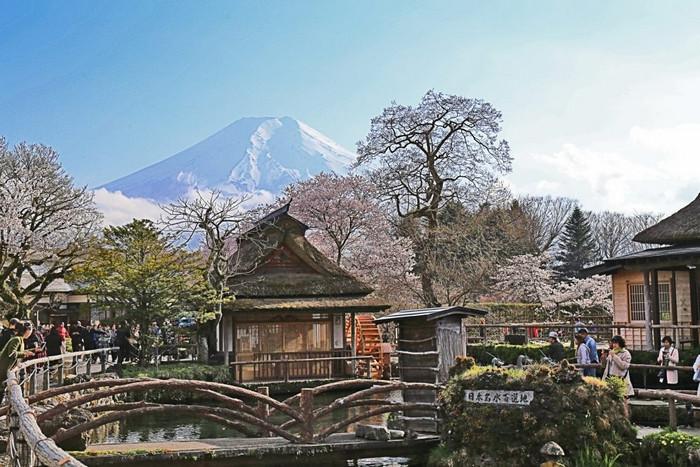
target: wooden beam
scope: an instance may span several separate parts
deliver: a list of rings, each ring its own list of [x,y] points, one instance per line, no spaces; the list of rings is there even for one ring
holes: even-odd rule
[[[653,269],[651,272],[651,281],[652,303],[651,301],[652,320],[653,324],[660,324],[659,290],[658,269]],[[654,348],[659,348],[661,345],[661,331],[659,328],[655,328],[653,332],[654,340]]]
[[[357,353],[356,330],[356,319],[355,312],[350,312],[351,328],[351,356],[356,358]],[[356,362],[353,358],[352,363],[352,368],[353,376],[356,376],[357,370]]]
[[[690,304],[691,318],[691,326],[699,323],[699,314],[697,282],[697,273],[695,268],[689,269]],[[693,344],[697,345],[699,340],[699,334],[698,329],[692,329],[692,336]]]
[[[677,301],[677,281],[676,272],[674,269],[672,272],[670,288],[671,290],[671,309],[672,325],[678,325]]]
[[[644,271],[643,276],[644,305],[645,327],[645,350],[653,350],[652,327],[652,303],[650,280],[650,275],[649,271]]]

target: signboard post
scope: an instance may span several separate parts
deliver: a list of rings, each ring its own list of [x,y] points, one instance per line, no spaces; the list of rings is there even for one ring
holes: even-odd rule
[[[534,391],[528,391],[494,390],[487,389],[485,390],[465,390],[465,401],[478,404],[506,405],[521,406],[529,406],[534,399]]]

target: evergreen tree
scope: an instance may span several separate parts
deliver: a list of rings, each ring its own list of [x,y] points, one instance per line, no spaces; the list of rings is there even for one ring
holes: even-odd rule
[[[147,348],[149,336],[145,331],[152,321],[174,320],[181,316],[194,314],[203,322],[217,296],[204,279],[204,269],[201,256],[181,248],[172,247],[171,239],[166,237],[148,220],[134,220],[128,225],[104,228],[103,236],[89,248],[84,262],[76,268],[70,279],[83,285],[84,291],[88,293],[99,307],[122,313],[124,318],[141,326],[141,349]]]
[[[593,262],[596,252],[596,245],[594,241],[591,226],[584,212],[577,206],[572,212],[564,227],[561,238],[559,248],[559,252],[556,256],[557,264],[557,270],[563,278],[569,278],[580,277],[581,270],[586,266]]]

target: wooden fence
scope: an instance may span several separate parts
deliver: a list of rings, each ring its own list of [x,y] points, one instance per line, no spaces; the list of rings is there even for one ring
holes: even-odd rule
[[[576,325],[566,322],[540,322],[538,323],[479,324],[464,324],[468,344],[510,343],[515,342],[522,344],[532,340],[545,341],[549,332],[556,331],[562,341],[573,341],[574,335],[578,328],[585,327],[597,341],[605,343],[614,335],[620,335],[625,338],[628,350],[647,350],[646,339],[647,327],[641,324],[592,324]],[[662,336],[670,336],[681,348],[687,345],[692,346],[699,345],[692,338],[693,330],[700,330],[700,325],[685,325],[653,324],[650,329],[654,330],[658,329]],[[661,343],[656,343],[657,348]]]
[[[108,354],[112,351],[118,351],[118,348],[105,348],[35,359],[20,363],[17,367],[8,371],[6,385],[8,410],[5,410],[9,431],[7,441],[6,455],[12,467],[33,467],[37,466],[60,467],[85,467],[85,465],[57,446],[54,440],[45,436],[39,427],[34,411],[25,399],[50,388],[53,384],[62,384],[66,376],[82,374],[89,376],[93,373],[93,366],[98,365],[100,371],[106,371]],[[100,363],[95,363],[92,357],[99,357]]]
[[[235,382],[272,382],[281,381],[288,382],[292,380],[303,380],[313,378],[325,378],[330,379],[336,376],[346,375],[348,371],[345,366],[349,366],[349,373],[354,376],[357,361],[365,364],[361,367],[367,369],[371,368],[372,355],[362,356],[322,357],[316,358],[289,358],[270,360],[237,361],[229,363]],[[370,371],[363,372],[363,376],[370,377]]]

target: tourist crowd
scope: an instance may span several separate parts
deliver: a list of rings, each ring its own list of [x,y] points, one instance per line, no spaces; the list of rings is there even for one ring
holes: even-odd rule
[[[594,377],[598,375],[597,368],[602,362],[603,368],[602,379],[612,376],[620,377],[625,381],[627,388],[626,392],[628,396],[635,395],[629,372],[632,361],[632,355],[626,348],[625,338],[618,335],[612,337],[609,342],[609,348],[598,352],[596,340],[589,333],[586,327],[575,328],[575,347],[576,363],[581,366],[581,373],[585,376],[590,376]],[[678,384],[678,370],[674,369],[680,361],[680,352],[674,345],[673,339],[669,336],[664,336],[658,353],[657,362],[660,366],[656,376],[660,383],[670,388]],[[554,362],[558,362],[565,359],[564,345],[560,342],[558,333],[553,331],[548,334],[549,348],[546,356]],[[693,381],[700,383],[700,355],[698,355],[693,366],[694,373]],[[700,384],[697,389],[697,395],[700,396]]]

